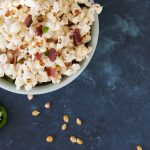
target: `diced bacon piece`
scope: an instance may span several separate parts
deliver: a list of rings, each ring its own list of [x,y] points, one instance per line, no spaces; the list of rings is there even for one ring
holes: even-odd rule
[[[47,67],[47,72],[48,76],[53,77],[55,77],[53,78],[57,77],[58,73],[56,68],[49,67],[48,69]]]
[[[81,33],[80,35],[80,30],[77,28],[76,28],[73,33],[73,38],[75,46],[77,46],[81,44],[82,40]]]
[[[28,15],[25,20],[24,23],[27,28],[29,28],[33,22],[32,17],[31,15]]]
[[[41,25],[37,27],[36,26],[35,34],[38,36],[42,37],[43,33],[43,26]]]
[[[53,47],[51,50],[50,48],[50,53],[48,57],[49,57],[49,58],[53,63],[55,61],[58,55],[58,53]]]
[[[37,52],[35,56],[35,59],[39,61],[41,60],[43,53],[41,53]]]

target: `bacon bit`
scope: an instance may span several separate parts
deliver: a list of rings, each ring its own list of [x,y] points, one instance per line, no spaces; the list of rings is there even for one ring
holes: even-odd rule
[[[56,39],[55,42],[56,45],[58,43],[58,39]]]
[[[80,35],[80,30],[77,28],[76,28],[73,33],[73,38],[75,46],[77,46],[81,44],[82,40],[81,33]]]
[[[50,53],[48,57],[49,57],[49,58],[53,63],[55,61],[58,55],[58,53],[53,47],[51,50],[50,48]]]
[[[58,74],[57,69],[55,68],[49,67],[48,69],[47,67],[47,72],[48,76],[54,77],[55,78]]]
[[[38,36],[42,37],[43,32],[42,28],[43,30],[43,26],[41,25],[37,27],[36,26],[35,34]]]
[[[33,22],[32,17],[32,15],[28,15],[25,20],[24,23],[27,28],[29,28]]]
[[[44,20],[44,16],[43,15],[39,15],[37,18],[38,22],[43,22]]]
[[[43,53],[41,53],[37,52],[35,56],[35,59],[39,61],[41,60]]]

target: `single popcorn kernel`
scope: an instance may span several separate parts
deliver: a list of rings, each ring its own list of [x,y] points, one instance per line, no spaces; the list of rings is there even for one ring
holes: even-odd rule
[[[67,125],[65,123],[64,125],[63,123],[62,128],[63,131],[67,129]]]
[[[77,142],[77,138],[75,136],[71,136],[70,139],[70,140],[72,143],[76,143]]]
[[[54,138],[52,136],[48,136],[46,139],[47,142],[49,143],[53,142]]]
[[[78,125],[82,125],[82,123],[81,119],[77,118],[76,121],[76,122]]]
[[[77,137],[77,142],[80,146],[81,145],[83,144],[83,140],[78,138]]]
[[[37,116],[41,113],[39,111],[35,110],[33,111],[32,112],[33,117],[34,116]]]
[[[45,108],[49,109],[51,107],[51,103],[49,102],[48,101],[45,105]]]
[[[137,148],[137,150],[143,150],[141,145],[138,145]]]
[[[64,115],[63,118],[64,121],[68,123],[69,121],[69,116],[68,115]]]
[[[28,94],[27,96],[28,100],[32,100],[33,99],[33,95],[32,94]]]

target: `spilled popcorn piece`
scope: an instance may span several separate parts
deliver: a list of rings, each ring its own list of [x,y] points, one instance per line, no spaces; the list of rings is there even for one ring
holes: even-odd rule
[[[28,100],[32,100],[34,96],[32,94],[28,94],[27,96]]]

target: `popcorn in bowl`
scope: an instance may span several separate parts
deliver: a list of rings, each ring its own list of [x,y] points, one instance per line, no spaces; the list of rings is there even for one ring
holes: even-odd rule
[[[37,85],[43,83],[51,82],[54,84],[58,84],[64,76],[70,76],[76,73],[80,68],[80,62],[81,62],[88,58],[88,54],[94,49],[87,43],[91,40],[91,27],[95,20],[94,16],[95,12],[98,14],[102,11],[102,7],[98,4],[93,4],[87,0],[28,0],[6,0],[4,1],[0,0],[0,68],[0,78],[6,77],[12,80],[16,86],[18,90],[23,86],[27,92]]]

